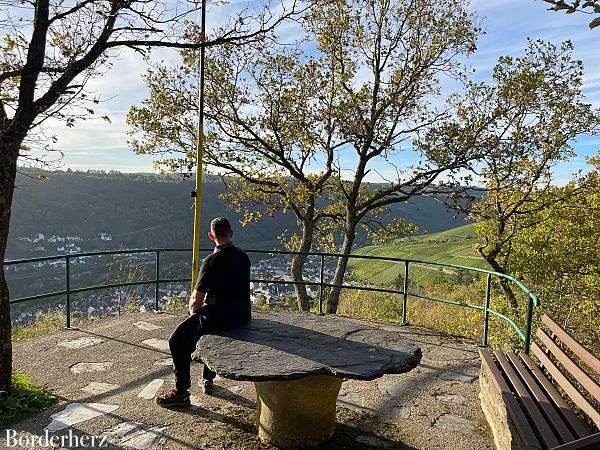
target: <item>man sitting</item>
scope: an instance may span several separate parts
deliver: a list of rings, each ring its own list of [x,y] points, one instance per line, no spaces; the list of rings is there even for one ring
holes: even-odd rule
[[[216,245],[214,252],[203,260],[198,280],[189,300],[189,317],[176,328],[169,340],[169,344],[173,362],[176,381],[176,387],[156,399],[157,404],[166,407],[185,407],[190,405],[190,397],[189,390],[191,386],[190,374],[191,356],[195,350],[198,339],[203,335],[241,326],[247,323],[251,317],[250,286],[250,260],[246,253],[234,246],[231,240],[233,233],[229,221],[224,218],[215,218],[211,223],[209,237]],[[204,394],[210,394],[215,374],[204,364],[202,385]]]

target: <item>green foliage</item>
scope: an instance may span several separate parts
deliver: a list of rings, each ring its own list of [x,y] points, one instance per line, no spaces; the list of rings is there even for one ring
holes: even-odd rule
[[[254,301],[254,306],[258,307],[259,308],[263,308],[267,305],[265,296],[261,294],[257,295],[256,294]]]
[[[342,228],[338,251],[348,256],[354,247],[358,228],[367,227],[370,236],[378,237],[383,234],[370,228],[391,204],[405,202],[417,196],[426,195],[441,174],[451,174],[470,162],[473,154],[468,148],[438,146],[436,153],[424,151],[418,146],[409,146],[420,155],[416,164],[408,164],[403,143],[413,141],[447,113],[434,106],[433,98],[443,101],[440,80],[447,75],[461,79],[466,75],[460,59],[474,51],[480,32],[466,2],[460,0],[411,2],[407,1],[350,1],[338,0],[309,12],[308,27],[320,53],[336,69],[338,82],[343,88],[336,110],[340,128],[339,133],[348,143],[347,148],[351,155],[352,167],[345,168],[349,175],[332,178],[332,194],[337,201],[327,217]],[[344,280],[347,258],[340,259],[333,279],[336,284]],[[338,305],[339,289],[332,289],[328,301],[328,312],[335,313]],[[380,189],[372,189],[366,181],[369,174],[376,174],[386,181]]]
[[[389,242],[404,236],[413,235],[418,232],[418,228],[415,224],[407,223],[404,219],[396,218],[386,225],[382,224],[378,227],[373,227],[370,222],[365,222],[361,225],[366,229],[370,241],[374,244],[381,244]]]
[[[287,296],[286,295],[284,304],[287,311],[299,311],[300,309],[298,303],[294,297],[292,296]]]
[[[241,217],[241,225],[248,226],[270,217],[290,213],[297,223],[278,234],[287,249],[308,251],[312,248],[315,226],[322,218],[320,198],[325,196],[327,181],[335,173],[332,169],[334,148],[340,143],[333,117],[332,99],[338,87],[331,82],[330,69],[319,61],[307,57],[295,46],[259,45],[251,48],[225,45],[208,51],[206,75],[206,116],[204,162],[209,168],[217,168],[228,189],[219,197]],[[183,63],[177,67],[160,66],[148,72],[146,79],[151,94],[140,107],[131,108],[128,117],[134,151],[139,154],[161,155],[158,166],[163,171],[190,170],[194,164],[195,130],[197,109],[194,71],[197,66],[197,52],[182,51]]]
[[[409,292],[424,296],[456,302],[462,305],[452,305],[416,297],[409,295],[408,299],[407,320],[412,325],[422,326],[439,332],[472,340],[477,343],[481,342],[483,334],[483,312],[463,305],[482,305],[485,299],[484,282],[483,277],[462,280],[451,277],[428,277],[416,282],[409,282]],[[396,294],[353,290],[342,292],[337,313],[347,316],[371,320],[378,320],[396,323],[402,323],[402,294]],[[516,332],[504,321],[491,315],[489,325],[489,334],[488,345],[493,348],[504,349],[521,349],[523,344]],[[521,330],[525,330],[525,310],[509,311],[502,300],[502,293],[495,287],[491,304],[494,309],[515,319]],[[394,283],[396,285],[378,284],[376,285],[401,290],[403,279],[399,277]],[[364,283],[368,280],[358,277],[359,285]]]
[[[339,302],[338,313],[343,316],[353,317],[371,320],[380,320],[401,323],[402,319],[402,295],[374,292],[370,292],[353,290],[343,291]]]
[[[600,231],[600,188],[599,161],[591,160],[596,169],[577,182],[563,187],[554,187],[557,196],[569,199],[544,209],[527,218],[536,224],[521,231],[513,238],[509,273],[520,279],[540,298],[541,306],[535,310],[534,327],[538,326],[541,314],[548,314],[596,354],[600,353]],[[485,261],[476,254],[476,225],[468,225],[443,232],[399,240],[390,245],[365,247],[355,252],[361,254],[418,259],[472,266],[485,267]],[[411,264],[409,292],[461,302],[483,305],[485,280],[481,275],[465,271],[439,271],[424,265]],[[409,318],[411,323],[445,332],[475,339],[481,339],[482,312],[412,298],[409,302]],[[401,317],[400,296],[365,292],[343,292],[340,311],[351,316],[399,322]],[[351,260],[352,273],[359,283],[403,289],[403,265],[383,261]],[[506,304],[501,286],[495,277],[492,286],[492,307],[516,321],[521,330],[525,330],[527,298],[519,289],[513,289],[518,305],[515,309]],[[521,348],[522,343],[512,328],[501,319],[490,316],[490,345],[496,348]],[[559,191],[571,191],[567,197]]]
[[[12,392],[10,396],[6,397],[0,396],[0,428],[4,428],[27,418],[46,408],[56,401],[55,397],[43,388],[36,386],[26,374],[17,372],[12,375]]]
[[[274,212],[290,211],[295,215],[298,231],[289,229],[284,235],[286,248],[307,251],[316,246],[320,249],[351,251],[359,226],[364,236],[382,241],[413,233],[415,228],[400,220],[392,221],[385,217],[391,205],[403,202],[423,191],[443,171],[456,169],[464,163],[463,154],[449,154],[442,149],[437,159],[428,159],[417,167],[396,167],[395,161],[406,150],[401,144],[436,120],[442,113],[432,108],[432,97],[440,97],[440,79],[448,75],[458,76],[465,74],[458,55],[473,53],[479,31],[464,0],[391,1],[359,2],[336,0],[311,9],[300,23],[304,27],[305,39],[279,46],[269,40],[253,47],[226,45],[211,49],[207,56],[205,151],[205,164],[217,168],[231,186],[223,198],[243,216],[243,223],[253,223]],[[197,52],[182,51],[183,63],[174,67],[162,64],[148,72],[146,78],[150,94],[141,106],[132,108],[128,116],[134,150],[140,154],[161,155],[157,165],[165,172],[193,168],[196,118],[196,82]],[[366,184],[365,177],[375,171],[376,161],[387,165],[396,176],[381,185]],[[356,179],[348,181],[343,163],[350,150]]]
[[[142,302],[140,298],[136,296],[133,296],[126,299],[127,309],[128,313],[133,313],[140,312],[140,307],[142,306]]]
[[[363,247],[354,253],[375,256],[394,257],[486,268],[486,263],[476,251],[477,242],[475,223],[438,233],[401,239],[387,245]],[[411,262],[409,276],[409,292],[430,297],[459,303],[483,306],[485,299],[486,276],[469,270],[445,268]],[[411,324],[425,326],[438,331],[479,341],[482,339],[483,311],[456,305],[450,305],[409,296],[408,320]],[[362,291],[343,292],[340,307],[344,314],[371,319],[401,321],[401,310],[402,296]],[[351,274],[359,284],[402,290],[404,282],[404,264],[383,261],[351,259]],[[521,330],[525,330],[526,296],[518,290],[514,293],[522,306],[514,310],[506,306],[498,279],[493,277],[490,305],[498,311],[514,319]],[[510,325],[492,315],[490,319],[489,345],[495,348],[522,348],[522,342]]]
[[[456,116],[439,124],[421,143],[424,150],[435,157],[442,147],[468,148],[483,155],[477,164],[469,170],[485,184],[485,197],[458,206],[477,222],[477,231],[480,238],[479,252],[494,271],[509,273],[513,241],[522,232],[537,225],[540,212],[559,203],[569,195],[569,189],[561,190],[554,186],[552,176],[554,165],[575,155],[570,144],[578,135],[597,133],[600,125],[600,115],[585,100],[582,94],[583,68],[581,61],[574,60],[572,44],[568,41],[559,46],[541,41],[530,40],[523,56],[517,57],[505,56],[500,58],[494,69],[492,83],[469,83],[464,96],[454,98]],[[502,288],[508,304],[513,308],[518,307],[514,291],[504,282]]]
[[[509,270],[531,287],[541,300],[540,313],[545,312],[576,336],[579,341],[593,349],[600,350],[600,263],[600,167],[596,161],[591,160],[596,168],[582,179],[565,186],[554,188],[554,196],[565,199],[560,202],[551,204],[533,216],[536,225],[522,230],[513,238]],[[539,201],[537,197],[532,202]]]

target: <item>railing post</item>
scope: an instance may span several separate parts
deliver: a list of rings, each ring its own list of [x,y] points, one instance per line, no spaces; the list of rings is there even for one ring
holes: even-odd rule
[[[155,254],[155,312],[159,312],[159,294],[160,266],[160,250],[157,250]]]
[[[531,336],[532,325],[533,311],[533,298],[530,292],[528,295],[528,300],[526,328],[525,338],[524,345],[524,352],[529,355]]]
[[[492,274],[488,273],[487,277],[485,295],[484,317],[483,330],[483,334],[482,345],[487,348],[488,342],[488,337],[489,329],[488,331],[489,319],[489,311],[491,296],[491,286]]]
[[[407,323],[407,311],[408,289],[409,266],[409,261],[405,261],[404,279],[403,284],[403,302],[402,319],[402,323],[405,324]]]
[[[71,328],[71,309],[70,286],[70,257],[66,255],[65,259],[66,263],[65,265],[66,297],[66,328],[69,329]]]
[[[320,284],[319,305],[319,315],[323,315],[323,303],[324,285],[323,287],[324,279],[324,256],[322,253],[321,258],[320,279]]]

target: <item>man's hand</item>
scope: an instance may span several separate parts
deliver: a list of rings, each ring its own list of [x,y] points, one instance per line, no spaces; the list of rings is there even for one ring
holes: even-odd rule
[[[189,311],[190,315],[194,314],[200,311],[201,307],[203,306],[206,294],[200,291],[194,290],[191,295],[189,301]]]

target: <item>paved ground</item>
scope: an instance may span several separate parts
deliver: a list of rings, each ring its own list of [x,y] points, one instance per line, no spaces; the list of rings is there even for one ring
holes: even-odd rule
[[[217,379],[218,389],[215,397],[204,396],[197,386],[193,387],[193,407],[188,410],[165,410],[154,405],[155,392],[173,386],[173,376],[165,340],[184,313],[160,313],[133,314],[89,323],[81,331],[67,331],[17,343],[15,347],[15,368],[31,374],[34,380],[56,394],[61,400],[54,407],[15,427],[23,438],[31,434],[43,435],[46,428],[58,436],[68,436],[69,430],[76,436],[104,436],[109,443],[108,449],[254,449],[267,448],[257,440],[254,415],[255,397],[253,384]],[[348,381],[343,383],[338,403],[337,428],[332,440],[321,448],[330,449],[370,449],[374,448],[421,449],[493,449],[492,440],[479,405],[477,376],[479,361],[475,345],[416,327],[403,327],[367,322],[372,325],[401,333],[407,340],[417,343],[423,349],[423,358],[419,367],[408,374],[387,376],[371,382]],[[200,376],[201,367],[194,364],[194,379]],[[6,448],[4,431],[0,436],[0,448]]]

